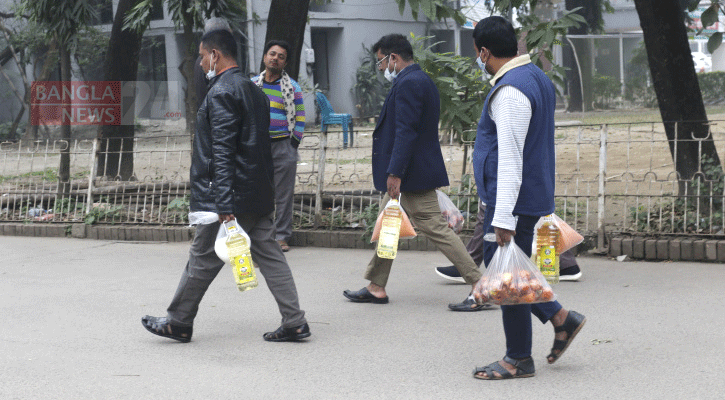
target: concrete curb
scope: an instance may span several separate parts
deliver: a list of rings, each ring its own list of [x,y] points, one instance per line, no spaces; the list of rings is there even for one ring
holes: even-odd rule
[[[40,223],[1,223],[0,228],[0,235],[11,236],[60,237],[84,238],[100,240],[158,242],[181,242],[190,241],[194,234],[194,228],[186,226],[99,225],[87,225],[82,223],[64,224]],[[725,262],[725,240],[693,238],[669,238],[620,236],[611,238],[607,254],[612,257],[626,255],[632,259],[651,260]],[[361,240],[361,231],[301,230],[295,230],[289,244],[296,247],[317,247],[363,249],[374,249],[376,244]],[[436,246],[421,233],[416,238],[400,240],[399,250],[436,251]],[[585,250],[586,242],[575,248],[575,254]],[[470,238],[470,234],[461,234],[461,238],[465,244]]]
[[[725,261],[725,240],[721,240],[694,238],[662,238],[624,237],[611,238],[607,255],[614,257],[626,255],[634,259],[642,259],[652,261],[660,260],[683,261],[700,261],[721,262]]]
[[[0,235],[11,236],[56,237],[70,237],[80,239],[113,240],[118,241],[142,241],[179,242],[190,241],[194,234],[194,228],[186,226],[151,226],[129,225],[89,225],[81,223],[65,224],[37,223],[1,223],[0,228]],[[362,240],[360,231],[301,230],[296,230],[293,235],[289,245],[300,247],[321,247],[363,249],[374,249],[376,245]],[[401,240],[399,250],[434,251],[437,247],[422,234],[415,238]],[[460,235],[465,244],[470,239],[470,235]]]

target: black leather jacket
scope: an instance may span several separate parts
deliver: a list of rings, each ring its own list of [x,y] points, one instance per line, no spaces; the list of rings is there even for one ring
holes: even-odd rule
[[[209,90],[197,113],[197,132],[194,138],[194,146],[190,171],[191,189],[190,211],[209,211],[221,214],[247,214],[266,215],[273,212],[275,205],[274,198],[273,169],[269,130],[270,118],[269,101],[264,92],[248,79],[238,68],[234,67],[224,71],[209,82]]]

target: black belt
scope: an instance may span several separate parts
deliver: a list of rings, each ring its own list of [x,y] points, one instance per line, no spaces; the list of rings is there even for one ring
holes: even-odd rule
[[[271,142],[277,142],[285,140],[290,140],[290,136],[288,136],[284,137],[270,138]]]

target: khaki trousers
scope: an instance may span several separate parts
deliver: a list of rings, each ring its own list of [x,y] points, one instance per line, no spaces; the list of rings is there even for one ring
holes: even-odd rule
[[[460,237],[449,227],[447,221],[442,215],[435,190],[424,190],[426,191],[405,192],[401,193],[401,205],[416,229],[416,233],[422,233],[435,244],[439,251],[444,254],[457,269],[466,282],[472,285],[479,281],[482,275],[468,252]],[[368,265],[367,270],[364,277],[372,283],[382,287],[386,286],[391,269],[394,260],[379,258],[376,253]],[[381,209],[386,205],[390,198],[386,193],[381,204]]]

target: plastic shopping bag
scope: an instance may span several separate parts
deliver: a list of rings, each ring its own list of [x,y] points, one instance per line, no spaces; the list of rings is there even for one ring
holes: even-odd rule
[[[400,230],[399,238],[412,238],[417,236],[417,235],[406,213],[400,204],[400,209],[402,213],[402,220]],[[382,221],[383,213],[385,207],[380,210],[380,211],[375,224],[373,233],[370,241],[371,243],[376,242],[379,238],[380,233],[382,226]],[[390,202],[385,206],[387,206]]]
[[[219,258],[227,264],[231,264],[226,243],[229,227],[234,226],[240,232],[244,232],[240,225],[238,223],[236,219],[235,219],[228,222],[220,224],[219,230],[214,244],[214,248],[215,252]]]
[[[188,213],[189,221],[189,226],[202,225],[210,224],[219,221],[219,217],[217,213],[205,211],[196,211]]]
[[[561,254],[571,249],[583,241],[584,237],[573,229],[573,228],[555,214],[552,213],[555,225],[559,228],[559,237],[557,240],[556,248],[557,254]],[[534,229],[534,236],[532,244],[532,256],[536,254],[537,233],[543,223],[544,219],[542,216],[537,223]]]
[[[500,305],[531,304],[553,301],[556,297],[551,287],[536,266],[514,242],[510,241],[497,249],[483,276],[476,285],[473,292],[474,297],[478,304],[490,302]]]
[[[461,212],[454,204],[446,194],[439,190],[436,190],[438,200],[442,215],[447,219],[448,225],[456,233],[460,233],[463,226],[464,218]]]
[[[569,250],[581,243],[585,238],[577,232],[563,220],[554,213],[554,219],[560,229],[560,233],[559,240],[557,243],[557,250],[560,254]]]

